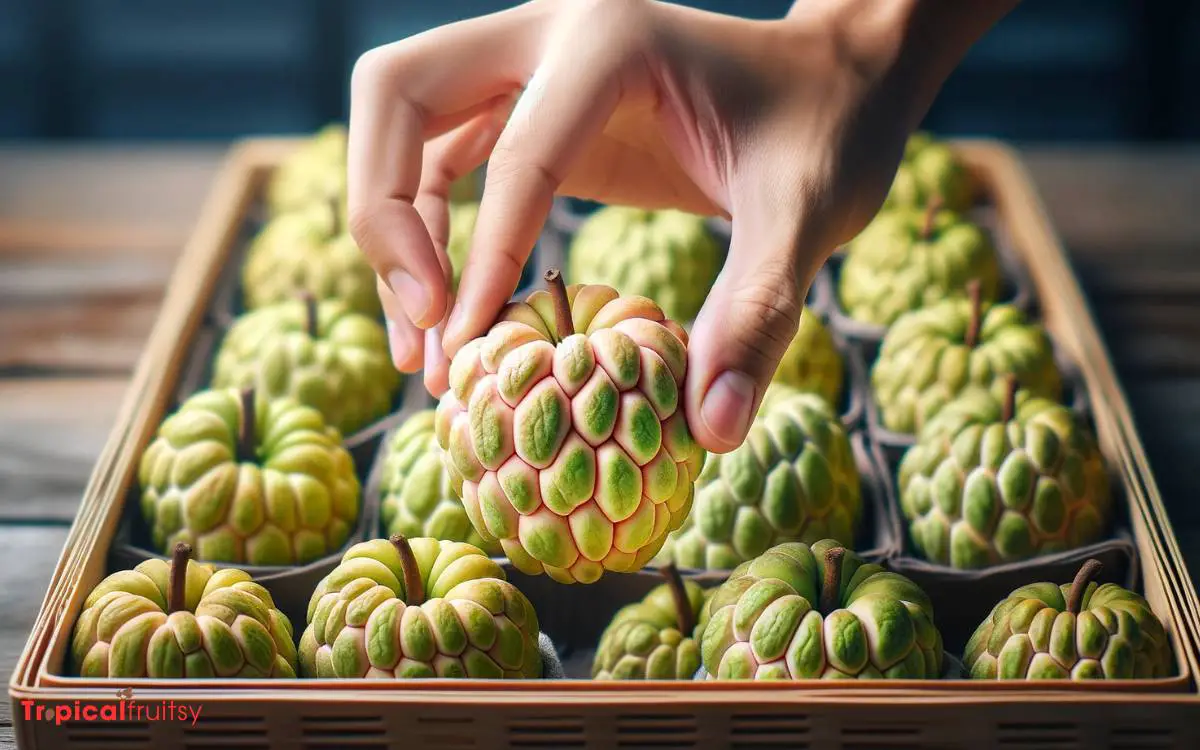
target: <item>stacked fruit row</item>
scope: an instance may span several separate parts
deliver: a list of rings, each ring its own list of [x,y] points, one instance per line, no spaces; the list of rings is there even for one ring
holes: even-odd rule
[[[159,557],[108,577],[90,597],[76,627],[71,669],[88,676],[538,677],[554,673],[553,659],[538,646],[539,623],[557,622],[568,598],[591,621],[617,613],[599,638],[547,626],[560,647],[596,651],[591,673],[598,678],[690,678],[701,669],[712,679],[938,678],[965,638],[945,638],[929,590],[892,569],[900,548],[870,561],[850,550],[873,520],[863,500],[875,469],[855,458],[854,443],[872,438],[838,413],[849,389],[866,391],[877,413],[902,415],[890,428],[921,433],[898,473],[911,544],[933,561],[973,566],[1023,559],[1089,540],[1107,529],[1113,504],[1096,442],[1074,413],[1053,401],[1060,382],[1046,334],[997,298],[1001,275],[986,236],[942,205],[957,198],[954,157],[939,144],[916,141],[882,214],[847,251],[840,278],[841,304],[853,311],[854,259],[879,235],[912,259],[888,281],[884,262],[862,266],[889,303],[908,298],[911,309],[896,310],[867,383],[845,378],[844,353],[817,310],[807,310],[744,445],[725,456],[707,456],[691,438],[681,407],[689,338],[686,327],[719,269],[721,244],[698,216],[607,207],[585,219],[570,245],[569,285],[553,270],[545,288],[508,307],[488,333],[460,350],[451,364],[449,391],[433,412],[404,404],[404,422],[385,439],[376,460],[382,527],[363,529],[365,475],[341,437],[393,411],[398,392],[370,287],[345,280],[364,266],[344,228],[344,135],[327,130],[277,172],[268,196],[272,216],[248,249],[240,290],[246,312],[225,331],[212,364],[211,386],[189,396],[164,423],[142,457],[136,510]],[[1019,588],[992,609],[962,652],[973,677],[1162,677],[1172,669],[1169,642],[1145,599],[1116,585],[1092,583],[1098,565],[1088,562],[1069,585],[1041,583],[1033,566]],[[331,558],[328,574],[304,593],[308,608],[280,600],[271,574],[257,582],[227,565],[294,566]],[[640,600],[571,595],[567,582],[612,595],[643,568],[661,570],[668,581]],[[289,610],[307,621],[297,649]],[[967,613],[976,624],[995,600]],[[370,540],[347,546],[357,525]],[[921,294],[885,293],[905,285]]]

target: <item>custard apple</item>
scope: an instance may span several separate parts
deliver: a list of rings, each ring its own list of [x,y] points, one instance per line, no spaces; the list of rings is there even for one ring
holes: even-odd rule
[[[837,349],[832,336],[817,314],[807,307],[802,312],[797,332],[784,354],[773,378],[773,382],[816,393],[823,397],[836,408],[839,402],[843,385],[844,365],[842,355]]]
[[[452,275],[453,287],[457,289],[468,257],[479,209],[479,205],[475,203],[463,203],[461,204],[451,204],[449,208],[449,234],[446,252],[452,268]]]
[[[346,193],[346,164],[347,132],[344,125],[334,123],[325,127],[305,142],[282,162],[272,176],[267,188],[267,202],[272,216],[302,210],[314,204],[322,204],[332,200],[344,201]]]
[[[906,144],[903,157],[884,203],[884,209],[901,206],[924,207],[936,198],[942,200],[947,207],[956,211],[966,211],[972,204],[972,187],[969,173],[949,146],[935,139],[927,133],[919,132],[913,134]]]

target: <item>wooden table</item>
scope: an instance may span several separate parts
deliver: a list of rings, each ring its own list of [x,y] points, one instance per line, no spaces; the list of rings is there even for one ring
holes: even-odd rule
[[[167,279],[222,157],[221,147],[168,147],[146,148],[52,147],[0,149],[0,603],[0,673],[7,677],[27,635],[92,465],[106,438],[128,378],[154,320]],[[1200,440],[1200,150],[1054,149],[1027,149],[1024,154],[1058,230],[1071,253],[1119,369],[1193,574],[1200,571],[1200,504],[1193,496],[1200,487]],[[0,704],[0,749],[13,746],[8,700]]]

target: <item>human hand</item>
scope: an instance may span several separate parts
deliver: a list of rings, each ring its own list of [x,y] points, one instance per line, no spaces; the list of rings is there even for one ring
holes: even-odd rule
[[[691,331],[685,408],[693,433],[706,449],[724,453],[740,444],[771,376],[794,332],[811,279],[836,245],[855,235],[881,204],[909,134],[926,111],[938,86],[973,39],[1014,2],[964,4],[935,0],[814,0],[798,5],[786,20],[752,21],[646,0],[535,0],[517,8],[439,28],[366,53],[354,68],[350,124],[349,201],[351,230],[378,273],[394,361],[401,370],[425,369],[426,384],[435,395],[446,389],[446,357],[486,329],[513,292],[557,192],[606,202],[725,215],[734,224],[729,257]],[[445,248],[448,233],[447,194],[451,183],[487,160],[487,178],[469,258],[453,306]]]

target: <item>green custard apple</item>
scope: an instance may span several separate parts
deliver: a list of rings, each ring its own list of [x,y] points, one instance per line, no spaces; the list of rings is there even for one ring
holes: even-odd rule
[[[903,157],[884,203],[884,209],[899,207],[924,207],[936,198],[941,200],[949,208],[956,211],[964,211],[971,207],[973,190],[969,174],[950,146],[935,139],[927,133],[920,132],[912,135],[906,144]]]
[[[642,601],[628,605],[619,610],[601,636],[593,662],[592,678],[598,680],[619,680],[692,679],[701,666],[699,645],[694,636],[707,622],[701,618],[708,592],[695,583],[683,580],[672,564],[659,568],[667,582],[652,590]]]
[[[479,204],[475,203],[450,204],[449,211],[449,236],[446,250],[452,269],[453,287],[457,289],[468,257],[479,209]]]
[[[904,455],[898,473],[901,508],[910,525],[910,536],[919,553],[930,561],[959,568],[979,568],[1080,547],[1100,539],[1109,523],[1113,503],[1109,478],[1095,438],[1068,408],[1049,400],[1015,392],[1015,380],[1009,378],[1002,398],[987,390],[974,388],[946,406],[923,430],[919,442]]]
[[[302,210],[313,204],[323,204],[332,199],[344,201],[346,193],[347,133],[344,125],[334,123],[325,127],[305,142],[284,160],[275,171],[267,187],[267,201],[270,214],[277,215]]]
[[[388,414],[401,380],[391,361],[386,333],[379,321],[355,311],[338,299],[319,302],[306,294],[300,298],[253,310],[238,318],[230,328],[215,358],[213,387],[255,387],[266,399],[289,397],[321,411],[327,422],[344,434],[350,434]]]
[[[977,279],[984,302],[996,300],[1001,288],[1001,272],[998,257],[988,236],[980,227],[935,203],[924,209],[899,208],[881,213],[847,246],[839,281],[839,295],[842,306],[850,318],[870,324],[888,326],[906,312],[934,304],[947,297],[959,295],[968,282]]]
[[[981,305],[976,286],[971,286],[971,298],[954,298],[904,315],[889,329],[882,342],[878,358],[871,371],[871,384],[882,423],[888,430],[915,435],[948,402],[972,385],[994,390],[998,398],[1002,397],[1006,375],[1016,376],[1021,387],[1034,395],[1057,401],[1062,393],[1062,381],[1048,336],[1042,326],[1028,321],[1020,310],[1008,304]]]
[[[641,568],[659,551],[669,532],[679,527],[691,506],[694,482],[704,462],[704,453],[690,434],[680,401],[687,367],[686,332],[647,297],[623,296],[603,284],[565,287],[556,270],[546,273],[550,291],[536,291],[523,302],[510,305],[487,335],[469,342],[455,355],[449,372],[450,390],[438,405],[437,434],[452,480],[477,531],[486,540],[498,539],[511,563],[527,574],[546,573],[559,582],[595,582],[605,570],[627,573]]]
[[[572,283],[609,285],[623,295],[638,295],[653,299],[670,319],[690,321],[697,315],[723,264],[722,250],[702,217],[672,210],[655,211],[619,206],[609,206],[600,209],[586,219],[570,245],[568,276]]]
[[[174,548],[171,561],[148,559],[132,569],[109,574],[88,596],[74,630],[71,647],[71,673],[87,678],[295,678],[298,660],[289,618],[276,608],[269,592],[243,571],[230,568],[214,571],[211,566],[189,562],[190,546],[180,543]]]
[[[744,443],[731,453],[710,456],[698,479],[692,512],[682,527],[671,535],[658,560],[672,561],[684,568],[729,570],[782,542],[795,541],[810,543],[830,537],[845,545],[853,543],[862,515],[861,479],[845,428],[826,401],[815,394],[771,387]]]
[[[436,410],[428,409],[413,414],[390,438],[385,447],[381,485],[383,525],[389,534],[399,533],[409,537],[432,537],[440,540],[466,542],[482,549],[492,555],[503,554],[497,541],[486,542],[474,529],[461,501],[451,485],[450,476],[445,467],[443,451],[437,442],[435,431]]]
[[[308,293],[318,300],[341,299],[355,312],[375,318],[381,315],[375,273],[346,229],[344,204],[327,202],[313,204],[301,210],[287,213],[271,219],[251,242],[242,271],[243,300],[246,309],[252,310],[268,305],[294,299],[298,293]]]
[[[816,393],[823,397],[836,408],[843,388],[844,362],[831,334],[818,315],[806,306],[802,313],[797,332],[784,354],[773,378],[773,382]]]
[[[702,662],[710,679],[798,680],[803,679],[938,679],[942,671],[943,647],[928,596],[910,579],[866,562],[829,539],[810,546],[796,542],[783,544],[738,567],[711,597],[709,620],[701,639]]]
[[[540,678],[544,667],[538,647],[539,621],[529,600],[507,580],[501,567],[473,545],[426,538],[407,539],[399,534],[388,540],[378,539],[357,544],[347,551],[340,565],[318,584],[308,606],[308,624],[300,640],[299,659],[302,676],[324,678]]]
[[[1102,567],[1098,560],[1089,560],[1083,565],[1071,584],[1035,583],[1017,589],[995,607],[969,640],[963,661],[972,679],[992,680],[1117,679],[1166,678],[1174,673],[1172,650],[1165,629],[1142,596],[1113,584],[1096,585],[1092,580]]]
[[[142,456],[139,471],[142,514],[155,546],[164,553],[180,542],[191,544],[200,560],[258,565],[298,565],[332,554],[344,545],[357,521],[360,510],[360,487],[351,455],[342,447],[339,431],[327,425],[319,411],[285,398],[266,402],[252,390],[220,389],[200,392],[187,399],[162,425]]]

